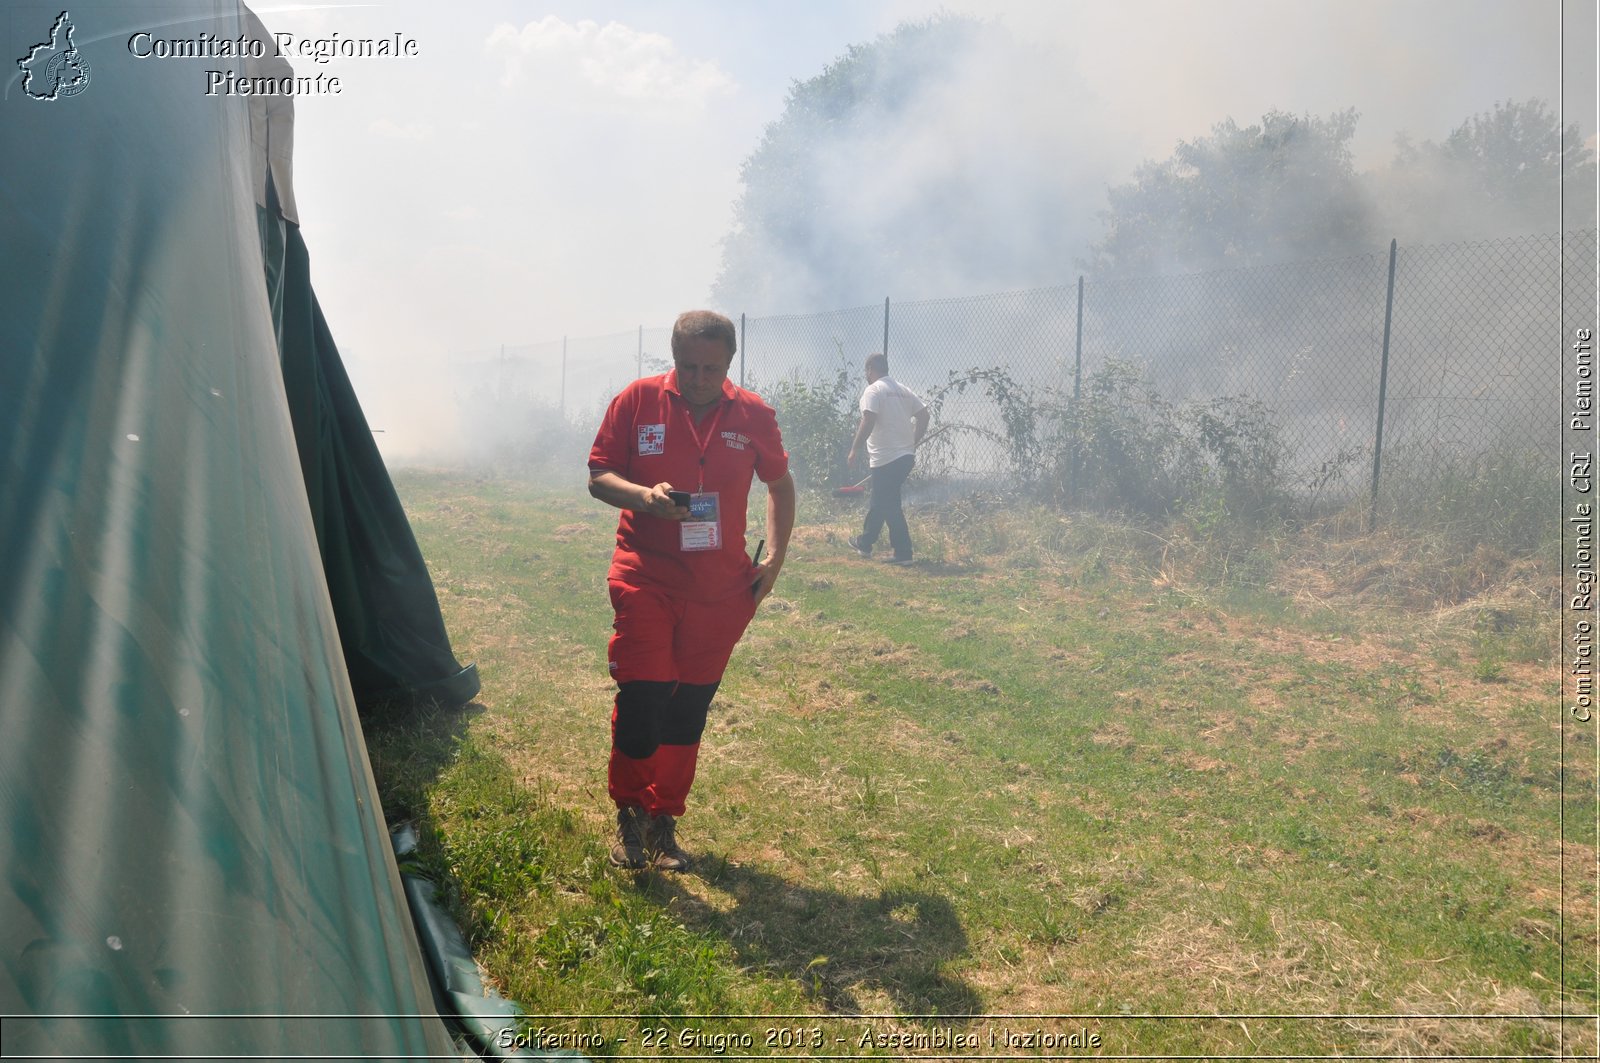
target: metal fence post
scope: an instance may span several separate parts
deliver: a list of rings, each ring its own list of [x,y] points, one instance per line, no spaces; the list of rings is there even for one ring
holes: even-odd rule
[[[746,333],[746,315],[742,311],[740,319],[740,333],[739,337],[740,365],[739,384],[741,388],[745,386]]]
[[[1080,275],[1077,288],[1076,336],[1075,343],[1074,378],[1070,424],[1072,429],[1069,457],[1068,499],[1076,502],[1077,486],[1080,459],[1077,426],[1078,407],[1081,395],[1084,277]]]
[[[642,378],[643,374],[642,367],[642,334],[643,328],[642,323],[638,328],[637,366],[636,373],[636,378]]]
[[[563,337],[560,393],[559,410],[563,421],[565,417],[565,398],[567,363],[567,337]]]
[[[883,345],[882,352],[887,359],[888,351],[890,307],[889,297],[886,297],[884,304],[884,314]]]
[[[1392,239],[1389,259],[1385,317],[1382,346],[1377,416],[1374,449],[1374,458],[1368,528],[1369,534],[1376,528],[1387,386],[1397,250],[1397,239]]]
[[[1074,404],[1078,403],[1081,393],[1083,317],[1084,287],[1084,277],[1080,275],[1077,287],[1077,311],[1075,353],[1074,386],[1073,396]]]

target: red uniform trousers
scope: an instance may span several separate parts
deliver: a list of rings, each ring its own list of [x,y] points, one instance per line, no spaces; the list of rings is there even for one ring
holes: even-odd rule
[[[661,590],[608,581],[615,613],[614,632],[608,647],[609,669],[618,686],[612,717],[612,746],[608,769],[608,793],[619,808],[637,806],[654,815],[682,816],[695,773],[699,746],[711,702],[733,650],[756,611],[754,596],[747,588],[720,602],[704,603],[676,598]]]

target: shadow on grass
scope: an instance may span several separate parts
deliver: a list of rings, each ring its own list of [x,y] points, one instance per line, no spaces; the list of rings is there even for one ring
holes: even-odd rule
[[[427,793],[464,742],[472,721],[486,711],[485,706],[476,700],[463,706],[428,705],[402,708],[388,706],[380,713],[362,712],[361,721],[385,819],[391,826],[427,816]]]
[[[708,856],[698,861],[690,874],[733,899],[734,905],[725,911],[712,907],[679,885],[675,876],[650,873],[638,877],[647,897],[670,906],[689,928],[724,937],[744,965],[797,981],[806,992],[836,1014],[882,1013],[885,995],[898,1015],[930,1017],[980,1013],[982,1003],[974,988],[942,971],[946,964],[967,954],[968,941],[952,903],[941,895],[911,888],[886,887],[875,896],[861,896],[797,885],[778,876]]]

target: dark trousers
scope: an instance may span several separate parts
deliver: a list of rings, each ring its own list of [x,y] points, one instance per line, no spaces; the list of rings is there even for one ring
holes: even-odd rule
[[[889,540],[895,559],[910,559],[912,555],[912,543],[902,508],[902,487],[912,470],[915,459],[911,454],[871,469],[871,495],[860,541],[863,546],[869,548],[876,542],[882,529],[887,525]]]

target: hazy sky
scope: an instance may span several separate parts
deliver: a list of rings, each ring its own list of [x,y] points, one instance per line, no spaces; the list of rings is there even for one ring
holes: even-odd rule
[[[1127,181],[1138,161],[1168,157],[1178,139],[1200,136],[1225,117],[1248,125],[1268,109],[1323,115],[1353,105],[1361,114],[1356,150],[1360,170],[1386,164],[1397,132],[1432,140],[1503,99],[1562,98],[1562,0],[1095,0],[817,0],[804,4],[698,0],[439,3],[391,0],[367,5],[253,4],[270,29],[324,37],[403,35],[418,40],[417,57],[297,64],[341,75],[342,94],[297,98],[296,189],[317,292],[375,427],[413,423],[451,358],[515,344],[665,325],[681,309],[705,304],[737,194],[739,165],[782,109],[789,85],[816,75],[850,46],[942,9],[994,18],[1053,50],[1093,95],[1072,104],[1093,109],[1105,136],[1074,159],[1100,188]],[[1587,135],[1595,130],[1594,4],[1568,2],[1566,38],[1589,46],[1568,49],[1565,107]],[[386,450],[403,449],[405,433],[386,426]]]

